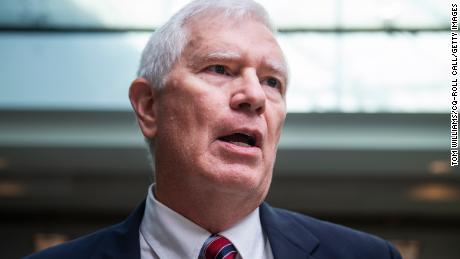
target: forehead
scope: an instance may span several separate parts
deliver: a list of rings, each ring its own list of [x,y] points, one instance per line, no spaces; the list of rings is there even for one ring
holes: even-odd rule
[[[243,59],[249,62],[253,62],[262,63],[273,69],[281,72],[287,76],[287,66],[281,49],[273,34],[263,23],[253,19],[233,20],[222,21],[216,18],[210,19],[195,19],[186,25],[189,33],[188,42],[183,53],[184,58],[193,60],[200,59],[204,57],[213,58]]]

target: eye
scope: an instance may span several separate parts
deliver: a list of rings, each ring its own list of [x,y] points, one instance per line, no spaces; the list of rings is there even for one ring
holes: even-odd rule
[[[277,79],[273,77],[268,77],[265,81],[265,82],[269,87],[273,88],[277,88],[281,89],[281,82]]]
[[[207,68],[206,70],[210,72],[224,75],[230,75],[230,74],[226,68],[225,66],[221,65],[212,65],[208,67]]]

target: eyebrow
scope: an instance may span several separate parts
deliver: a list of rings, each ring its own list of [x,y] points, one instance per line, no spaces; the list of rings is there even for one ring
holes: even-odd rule
[[[238,53],[233,51],[214,51],[216,52],[212,52],[206,55],[206,58],[213,59],[240,59],[241,57],[242,56]]]
[[[264,62],[265,66],[266,66],[273,72],[279,74],[279,75],[284,77],[286,85],[288,83],[288,79],[289,75],[288,74],[288,70],[287,66],[285,62],[280,62],[275,60],[269,59],[265,59]]]
[[[190,62],[193,65],[197,63],[204,63],[212,61],[232,61],[237,60],[242,58],[240,54],[238,52],[230,51],[215,51],[213,52],[207,53],[203,55],[201,54],[196,54],[192,55]]]

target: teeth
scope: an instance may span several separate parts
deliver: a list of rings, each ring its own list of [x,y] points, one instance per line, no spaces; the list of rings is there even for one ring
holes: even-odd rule
[[[238,146],[247,147],[252,147],[248,144],[243,142],[230,142],[233,144]]]

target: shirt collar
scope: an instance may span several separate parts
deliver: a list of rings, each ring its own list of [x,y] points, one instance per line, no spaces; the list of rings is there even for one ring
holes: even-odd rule
[[[259,214],[259,208],[256,209],[236,224],[230,228],[220,233],[219,234],[225,237],[232,242],[237,249],[242,259],[243,258],[264,258],[265,240],[265,236],[262,229]]]
[[[198,258],[200,250],[202,246],[211,233],[179,214],[169,208],[154,198],[152,184],[149,188],[147,197],[145,211],[140,228],[141,233],[149,245],[160,258]],[[262,230],[259,214],[259,208],[256,208],[254,211],[230,228],[218,234],[220,234],[230,240],[236,248],[242,258],[260,258],[263,253],[266,239]]]
[[[169,208],[157,200],[153,194],[153,188],[149,187],[146,203],[145,212],[141,225],[140,231],[153,251],[161,258],[198,258],[199,253],[202,245],[209,236],[209,232]]]

